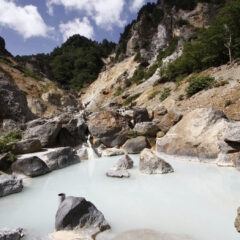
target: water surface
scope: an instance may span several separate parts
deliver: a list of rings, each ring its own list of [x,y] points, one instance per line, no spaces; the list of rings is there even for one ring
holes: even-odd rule
[[[0,199],[0,227],[22,227],[35,236],[45,236],[54,231],[55,214],[58,206],[57,193],[64,192],[68,195],[84,197],[95,204],[97,208],[103,212],[114,233],[135,229],[151,229],[165,233],[189,235],[193,240],[236,240],[240,238],[234,227],[234,221],[237,209],[240,205],[240,172],[231,168],[221,168],[211,165],[168,159],[176,172],[165,175],[143,175],[138,170],[138,163],[139,155],[133,156],[135,163],[135,168],[130,171],[131,175],[130,179],[117,179],[106,177],[105,172],[113,166],[120,157],[104,158],[86,161],[80,163],[61,170],[56,171],[44,176],[24,181],[25,187],[23,192]]]

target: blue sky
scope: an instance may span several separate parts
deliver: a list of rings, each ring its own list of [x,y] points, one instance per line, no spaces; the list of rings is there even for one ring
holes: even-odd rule
[[[6,48],[14,55],[27,55],[39,53],[47,53],[51,51],[57,46],[61,45],[69,36],[78,33],[94,40],[101,41],[105,38],[111,41],[118,41],[120,34],[123,30],[125,25],[132,21],[136,16],[139,9],[148,2],[156,2],[156,0],[0,0],[0,35],[6,40]]]

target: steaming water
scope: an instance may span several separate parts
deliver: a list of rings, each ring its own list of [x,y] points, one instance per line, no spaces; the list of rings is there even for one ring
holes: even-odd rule
[[[61,192],[75,196],[83,196],[94,203],[104,214],[114,233],[135,229],[147,228],[163,232],[188,235],[194,240],[236,240],[240,238],[234,227],[234,221],[237,209],[240,205],[240,172],[230,168],[221,168],[211,165],[179,161],[168,159],[174,168],[176,173],[164,175],[142,175],[137,168],[139,155],[133,156],[135,167],[131,172],[131,179],[115,179],[106,177],[105,172],[115,164],[119,157],[103,158],[83,162],[61,170],[56,171],[44,176],[33,179],[24,180],[25,187],[22,193],[11,195],[0,200],[0,227],[22,227],[35,236],[44,236],[54,231],[54,221],[58,203],[57,194]]]

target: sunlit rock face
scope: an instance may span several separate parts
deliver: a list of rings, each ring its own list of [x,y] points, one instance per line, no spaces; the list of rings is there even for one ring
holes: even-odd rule
[[[173,155],[177,155],[195,157],[199,160],[205,162],[214,162],[221,166],[237,166],[239,164],[240,134],[240,127],[239,123],[229,120],[226,115],[222,112],[212,108],[199,108],[185,115],[180,122],[171,128],[165,136],[157,140],[157,148],[158,152],[162,152]]]

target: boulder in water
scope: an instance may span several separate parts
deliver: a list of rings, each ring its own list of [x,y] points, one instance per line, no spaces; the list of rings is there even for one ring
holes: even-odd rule
[[[35,156],[31,157],[28,157],[19,159],[13,163],[11,167],[13,172],[26,175],[27,176],[32,177],[36,177],[50,172],[50,170],[44,161],[39,158]]]
[[[148,149],[144,149],[141,153],[140,155],[140,159],[139,168],[142,173],[149,174],[165,174],[174,172],[174,171],[171,165],[158,157],[152,150]]]
[[[18,228],[16,229],[0,229],[0,239],[3,240],[19,240],[24,236],[23,231],[23,229],[22,228]]]
[[[0,197],[2,197],[15,193],[21,192],[23,188],[22,180],[17,178],[18,177],[10,175],[4,174],[2,175],[0,175]]]
[[[57,231],[62,230],[86,229],[91,229],[89,230],[95,229],[99,231],[104,231],[110,229],[110,225],[106,221],[103,214],[90,202],[84,198],[80,197],[74,197],[70,196],[66,198],[64,194],[60,194],[61,200],[58,210],[56,214],[55,227]]]
[[[237,211],[237,215],[238,214],[235,220],[235,223],[234,224],[237,231],[240,232],[240,206]]]
[[[64,168],[73,164],[79,163],[80,161],[79,157],[77,155],[74,150],[70,147],[60,147],[62,148],[57,148],[53,150],[53,151],[46,154],[43,156],[46,158],[45,162],[49,168],[51,170],[55,170],[59,169]]]

